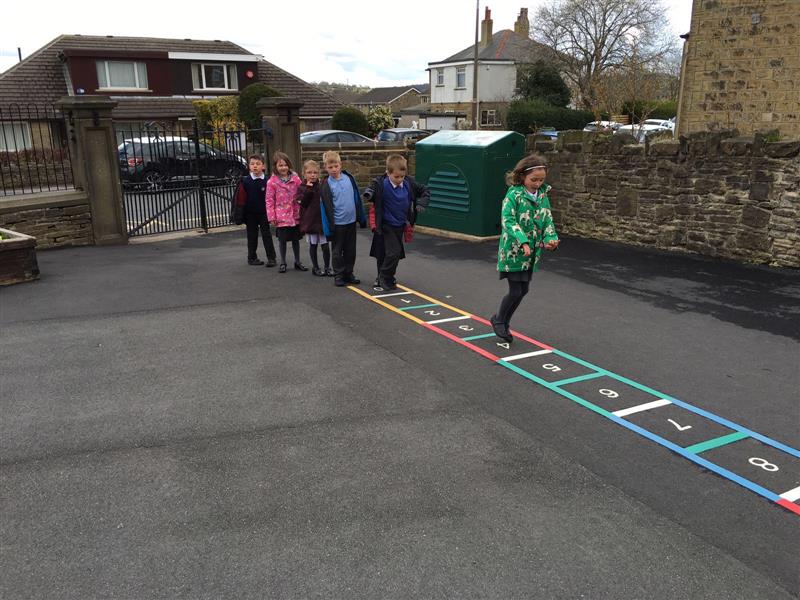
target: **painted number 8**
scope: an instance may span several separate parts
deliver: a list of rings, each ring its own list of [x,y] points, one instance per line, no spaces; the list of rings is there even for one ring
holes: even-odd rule
[[[612,390],[608,389],[600,389],[599,392],[602,395],[606,396],[610,398],[618,398],[619,394],[616,392]]]
[[[771,472],[776,472],[780,469],[777,465],[770,463],[766,460],[762,458],[757,457],[749,458],[749,463],[755,466],[760,467],[766,471]]]

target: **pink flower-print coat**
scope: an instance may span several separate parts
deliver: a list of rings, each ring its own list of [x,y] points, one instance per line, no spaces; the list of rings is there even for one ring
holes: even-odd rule
[[[266,187],[266,207],[268,222],[277,227],[290,227],[300,224],[300,203],[295,200],[297,190],[302,182],[296,173],[292,172],[288,181],[284,182],[280,177],[274,174],[268,179]]]

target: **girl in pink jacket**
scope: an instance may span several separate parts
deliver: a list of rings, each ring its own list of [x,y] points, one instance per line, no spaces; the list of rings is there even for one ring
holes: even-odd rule
[[[302,183],[299,177],[292,169],[291,160],[287,154],[278,151],[273,154],[273,165],[272,174],[266,184],[266,202],[267,218],[269,222],[275,224],[277,236],[279,241],[280,261],[279,272],[284,274],[287,270],[286,258],[287,242],[291,240],[294,259],[294,268],[303,272],[309,269],[299,261],[299,241],[302,235],[299,229],[300,217],[300,203],[296,200],[297,190]]]

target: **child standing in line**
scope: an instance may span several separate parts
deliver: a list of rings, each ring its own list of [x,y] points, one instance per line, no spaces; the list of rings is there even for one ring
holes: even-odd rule
[[[402,155],[392,154],[387,157],[385,174],[375,179],[364,193],[364,198],[373,201],[374,229],[370,255],[376,258],[378,270],[375,286],[389,291],[397,289],[395,276],[399,261],[405,257],[404,246],[404,233],[407,226],[414,226],[417,212],[422,212],[428,205],[431,193],[426,186],[418,184],[413,177],[407,175],[407,161]]]
[[[233,221],[237,224],[245,223],[247,235],[247,265],[258,266],[265,264],[257,256],[258,239],[260,231],[267,259],[266,267],[274,267],[276,263],[276,254],[269,228],[264,200],[266,187],[265,168],[264,162],[261,156],[257,154],[253,154],[248,158],[249,174],[242,177],[235,193]]]
[[[553,223],[548,196],[551,186],[544,183],[547,172],[546,160],[540,155],[532,154],[519,161],[507,178],[510,185],[503,200],[501,214],[501,225],[502,231],[499,243],[497,268],[501,278],[508,280],[509,292],[502,300],[498,312],[490,318],[495,335],[507,342],[511,342],[513,338],[509,328],[511,318],[529,289],[533,273],[538,270],[542,247],[548,250],[555,250],[560,243]]]
[[[312,263],[312,274],[316,276],[334,276],[330,264],[331,257],[329,243],[323,232],[321,213],[320,184],[319,179],[320,171],[318,163],[313,160],[306,160],[303,166],[303,173],[304,183],[298,187],[297,196],[301,206],[300,215],[300,232],[305,235],[309,245],[310,256]],[[319,268],[317,249],[321,245],[325,270]]]
[[[302,236],[299,229],[300,215],[300,205],[296,198],[298,189],[302,182],[296,173],[292,171],[292,165],[289,156],[282,152],[278,151],[273,154],[273,173],[267,182],[266,191],[266,206],[268,219],[276,225],[276,231],[279,242],[280,260],[279,273],[287,272],[286,258],[287,242],[291,242],[294,258],[294,269],[302,271],[309,270],[300,262],[299,253],[299,240]]]
[[[356,181],[350,173],[342,170],[341,159],[336,151],[326,151],[323,155],[323,162],[328,175],[321,185],[322,210],[321,214],[324,234],[328,240],[332,237],[332,259],[335,281],[335,285],[340,287],[350,284],[356,285],[361,282],[353,273],[356,256],[356,221],[362,228],[366,226],[366,217]]]

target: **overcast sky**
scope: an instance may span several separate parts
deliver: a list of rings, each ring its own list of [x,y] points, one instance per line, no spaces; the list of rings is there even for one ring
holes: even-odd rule
[[[96,0],[79,0],[71,3],[48,0],[10,0],[4,3],[0,20],[0,73],[17,62],[17,48],[21,47],[24,58],[60,34],[108,35],[230,40],[307,81],[332,81],[373,87],[427,82],[426,63],[443,59],[471,45],[474,40],[475,0],[407,0],[390,2],[379,0],[290,0],[249,3],[200,0],[194,3],[142,0],[122,4]],[[531,17],[545,0],[481,0],[481,18],[486,5],[492,10],[493,30],[512,29],[520,8],[527,7]],[[665,20],[676,36],[689,30],[692,0],[661,0],[666,9]]]

